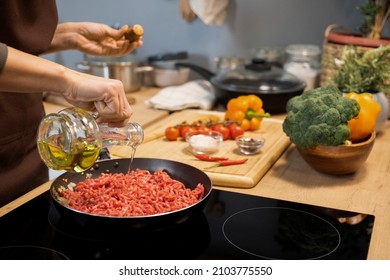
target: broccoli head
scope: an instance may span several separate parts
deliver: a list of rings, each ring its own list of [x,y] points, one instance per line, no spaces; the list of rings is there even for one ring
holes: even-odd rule
[[[360,110],[360,106],[355,100],[344,98],[336,86],[327,86],[306,91],[302,94],[294,97],[289,100],[286,107],[287,115],[283,123],[283,130],[293,143],[299,148],[306,149],[318,145],[336,146],[342,144],[348,139],[350,132],[348,125],[349,120],[357,116]]]

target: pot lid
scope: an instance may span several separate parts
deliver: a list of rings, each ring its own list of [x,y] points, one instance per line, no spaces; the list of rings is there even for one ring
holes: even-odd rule
[[[186,51],[182,51],[182,52],[173,53],[169,53],[159,54],[151,56],[148,57],[148,62],[153,66],[157,68],[164,69],[172,69],[170,70],[176,69],[175,63],[179,62],[180,61],[184,61],[189,58],[188,57],[188,53]]]
[[[283,70],[282,68],[274,66],[266,61],[261,59],[253,59],[251,63],[242,67],[240,67],[232,71],[225,72],[211,78],[212,83],[219,88],[230,91],[259,93],[283,93],[303,90],[306,86],[305,82],[293,75]]]
[[[135,54],[131,53],[132,54],[129,54],[121,56],[98,56],[94,55],[84,54],[84,61],[86,61],[90,63],[111,63],[134,62],[139,62],[139,61]]]
[[[150,63],[168,61],[174,61],[179,60],[188,59],[188,53],[185,51],[180,51],[182,52],[173,53],[169,53],[159,54],[153,55],[148,57],[148,62]]]

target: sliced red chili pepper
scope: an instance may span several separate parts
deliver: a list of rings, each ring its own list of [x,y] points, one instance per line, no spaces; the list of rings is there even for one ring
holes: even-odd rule
[[[222,166],[238,165],[241,164],[245,163],[248,159],[246,157],[245,159],[233,160],[222,160],[217,162],[216,164],[209,167],[206,167],[206,169]]]
[[[203,154],[197,154],[194,156],[200,160],[205,161],[213,161],[211,162],[220,161],[225,161],[229,159],[225,157],[216,157]]]
[[[234,165],[241,164],[245,163],[248,159],[246,157],[245,159],[233,160],[224,160],[219,162],[219,166],[225,166]]]

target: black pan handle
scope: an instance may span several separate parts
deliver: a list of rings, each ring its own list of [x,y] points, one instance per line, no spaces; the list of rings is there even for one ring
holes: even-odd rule
[[[99,155],[98,160],[98,161],[102,160],[106,160],[111,159],[110,153],[107,147],[103,147]]]
[[[201,66],[190,63],[182,62],[177,62],[179,63],[175,63],[175,67],[186,67],[191,69],[192,70],[193,70],[199,74],[206,79],[209,80],[214,76],[215,76],[215,74],[209,70]]]

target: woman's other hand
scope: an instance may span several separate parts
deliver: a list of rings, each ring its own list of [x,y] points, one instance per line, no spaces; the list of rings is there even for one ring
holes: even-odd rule
[[[63,50],[76,49],[88,54],[93,55],[107,56],[116,55],[125,55],[133,51],[137,48],[143,45],[142,37],[136,42],[130,43],[124,36],[129,27],[125,25],[118,29],[113,28],[105,24],[90,22],[71,22],[67,23],[63,23],[58,25],[49,50],[46,52],[50,52]]]

